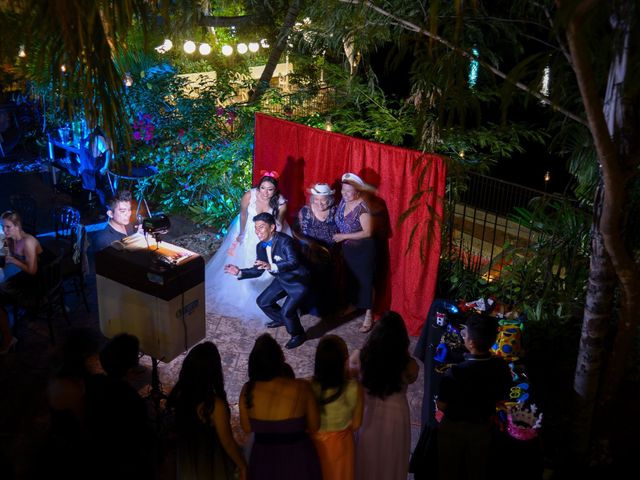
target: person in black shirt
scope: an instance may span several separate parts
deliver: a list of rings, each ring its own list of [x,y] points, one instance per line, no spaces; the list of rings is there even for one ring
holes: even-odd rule
[[[92,248],[94,252],[102,250],[108,246],[113,242],[133,234],[136,230],[134,226],[130,224],[130,219],[132,211],[132,204],[131,193],[126,190],[118,192],[111,200],[107,206],[107,211],[108,221],[104,229],[96,233],[92,243]]]
[[[507,399],[512,379],[510,368],[505,360],[490,353],[490,349],[496,339],[498,328],[497,320],[493,317],[474,315],[467,320],[461,332],[465,347],[468,351],[463,362],[452,366],[442,379],[437,400],[437,407],[444,414],[438,429],[437,439],[438,447],[439,480],[444,480],[464,478],[468,480],[484,480],[487,476],[487,463],[491,439],[492,420],[496,412],[496,404]]]

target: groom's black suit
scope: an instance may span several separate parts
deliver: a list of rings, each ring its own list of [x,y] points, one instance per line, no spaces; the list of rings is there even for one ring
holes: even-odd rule
[[[271,241],[271,262],[269,261],[265,245],[260,241],[256,247],[257,259],[277,266],[277,272],[268,272],[275,278],[258,297],[256,303],[273,322],[284,324],[289,334],[293,337],[304,334],[304,330],[301,324],[297,311],[307,293],[309,277],[309,272],[301,263],[295,248],[295,241],[289,235],[274,231]],[[255,278],[261,275],[266,271],[255,267],[240,270],[241,274],[239,279]],[[286,296],[284,303],[280,308],[277,301]]]

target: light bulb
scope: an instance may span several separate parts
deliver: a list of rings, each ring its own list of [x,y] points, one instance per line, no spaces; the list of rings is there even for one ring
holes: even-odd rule
[[[184,43],[183,48],[185,52],[185,53],[190,54],[194,53],[196,49],[196,46],[194,42],[189,40]]]
[[[233,49],[232,47],[228,45],[224,45],[221,50],[222,54],[226,56],[228,56],[232,55],[233,51]]]
[[[162,46],[165,52],[171,50],[171,49],[173,46],[173,44],[171,40],[169,39],[165,39]]]
[[[23,58],[27,57],[26,56],[26,53],[24,45],[21,45],[19,48],[18,57]]]
[[[206,43],[202,43],[199,47],[199,53],[204,56],[205,55],[209,55],[211,52],[211,47],[210,45]]]
[[[251,42],[248,46],[249,51],[253,53],[257,52],[259,49],[259,44],[255,42]]]
[[[248,50],[248,48],[246,44],[244,43],[239,43],[236,48],[237,48],[238,53],[243,54],[245,54]]]
[[[260,40],[260,44],[262,48],[269,48],[269,45],[266,39],[264,38]]]
[[[127,72],[124,76],[124,84],[126,87],[130,87],[132,86],[134,82],[133,78],[129,72]]]

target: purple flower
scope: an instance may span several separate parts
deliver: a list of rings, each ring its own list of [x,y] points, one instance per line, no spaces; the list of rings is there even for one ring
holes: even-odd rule
[[[225,109],[222,107],[217,107],[216,111],[216,115],[221,116],[223,116],[225,112]]]
[[[136,140],[140,140],[141,138],[141,133],[138,131],[134,131],[133,134],[133,138]]]

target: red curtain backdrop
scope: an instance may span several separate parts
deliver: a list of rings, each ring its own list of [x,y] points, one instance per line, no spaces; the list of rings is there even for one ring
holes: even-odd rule
[[[261,176],[260,171],[277,170],[280,175],[279,184],[281,192],[288,200],[288,217],[290,224],[307,200],[307,189],[317,181],[331,184],[339,197],[341,175],[346,172],[356,173],[369,183],[377,187],[377,196],[369,199],[377,226],[387,224],[387,240],[381,239],[382,251],[388,243],[388,258],[381,252],[379,269],[388,271],[377,284],[375,311],[379,313],[389,308],[398,312],[403,316],[410,334],[415,336],[419,334],[434,296],[440,251],[440,223],[428,220],[442,218],[446,171],[444,159],[437,155],[372,142],[298,124],[261,114],[256,114],[256,125],[253,178],[255,185]],[[401,215],[409,209],[413,197],[422,191],[418,206],[403,223],[399,221]],[[416,162],[430,162],[427,173],[421,181],[413,168]],[[412,231],[414,238],[413,245],[409,248]],[[420,238],[428,241],[422,243],[422,256]]]

